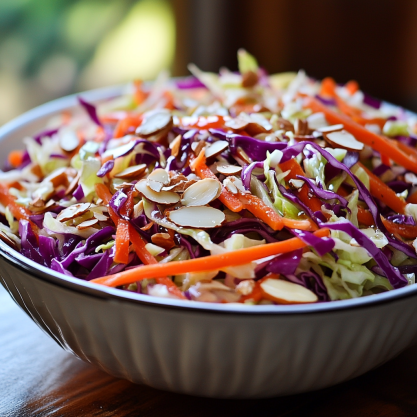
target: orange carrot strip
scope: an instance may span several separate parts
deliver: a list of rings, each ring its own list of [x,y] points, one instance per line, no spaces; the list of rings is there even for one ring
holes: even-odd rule
[[[389,207],[399,213],[404,214],[405,207],[407,203],[396,195],[396,193],[388,186],[362,164],[358,162],[358,165],[364,169],[367,173],[369,177],[370,181],[370,191],[373,196],[379,199],[385,203]]]
[[[334,79],[330,77],[327,77],[322,80],[321,84],[320,95],[326,97],[335,97],[336,95],[336,89],[337,85]]]
[[[398,224],[386,219],[385,218],[381,216],[381,219],[388,232],[395,235],[399,235],[405,238],[410,239],[415,239],[417,236],[417,226],[409,225],[404,225]]]
[[[192,170],[196,172],[199,177],[203,179],[206,178],[218,179],[215,175],[206,164],[206,160],[205,155],[203,149],[198,156],[192,161],[190,166]],[[234,212],[238,212],[243,209],[243,205],[238,198],[229,191],[224,187],[222,185],[222,191],[219,200],[229,209]]]
[[[386,165],[389,166],[391,166],[391,162],[389,157],[385,155],[381,155],[381,162]]]
[[[115,138],[120,138],[129,134],[134,134],[136,130],[141,124],[143,119],[143,115],[131,115],[124,118],[117,123],[113,136]]]
[[[366,226],[373,226],[375,223],[372,214],[369,212],[370,211],[359,206],[358,207],[358,212],[357,214],[358,222]]]
[[[13,150],[15,151],[11,151],[8,156],[8,161],[10,164],[12,166],[16,168],[22,164],[23,160],[24,151],[22,150]]]
[[[416,204],[417,204],[417,191],[412,194],[412,195],[408,197],[407,202],[407,203]]]
[[[297,195],[303,203],[307,205],[313,212],[317,211],[321,211],[322,203],[320,199],[312,195],[310,196],[309,188],[307,184],[303,184]],[[298,162],[293,158],[279,165],[280,169],[284,172],[290,170],[290,173],[286,176],[286,180],[294,179],[298,179],[297,175],[305,176],[305,173]]]
[[[30,222],[33,228],[34,225],[30,218],[29,218],[32,214],[29,210],[22,206],[16,203],[15,197],[10,194],[7,186],[3,184],[0,184],[0,203],[9,208],[14,217],[18,220],[26,220]]]
[[[415,173],[417,173],[417,157],[403,151],[397,146],[397,141],[386,138],[368,130],[362,126],[355,122],[345,115],[336,112],[329,108],[313,97],[307,97],[305,103],[305,107],[309,108],[314,112],[323,112],[328,122],[332,124],[343,124],[345,129],[351,133],[359,141],[371,147],[380,153],[387,156],[398,164]]]
[[[348,91],[350,95],[352,95],[358,91],[359,91],[359,87],[358,83],[354,80],[351,80],[345,84],[345,87]]]
[[[240,249],[217,255],[214,255],[182,261],[177,261],[165,263],[143,266],[125,271],[112,275],[95,279],[91,281],[100,284],[114,287],[127,284],[144,279],[151,278],[163,277],[167,275],[174,275],[193,272],[199,272],[211,270],[221,269],[232,266],[242,265],[252,261],[281,253],[285,253],[308,246],[300,239],[295,237],[284,241],[271,243],[253,247]],[[329,229],[321,229],[313,233],[318,237],[325,237],[329,236]]]
[[[281,230],[284,226],[284,218],[277,213],[273,209],[268,206],[259,198],[251,194],[239,194],[240,201],[241,201],[245,209],[249,210],[254,215],[265,223],[269,225],[273,230]]]
[[[173,295],[181,299],[187,299],[183,294],[181,291],[170,278],[166,277],[159,277],[161,278],[156,278],[157,283],[164,285],[167,287],[169,292]]]

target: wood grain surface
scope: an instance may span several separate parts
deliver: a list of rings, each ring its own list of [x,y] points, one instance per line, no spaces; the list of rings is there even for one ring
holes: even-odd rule
[[[416,347],[411,348],[395,359],[381,367],[359,378],[334,387],[316,392],[293,396],[263,400],[219,400],[193,397],[164,392],[112,377],[94,367],[79,360],[63,350],[34,324],[31,320],[11,299],[0,285],[0,417],[55,416],[139,416],[147,417],[176,416],[180,417],[197,416],[263,416],[281,416],[338,417],[367,416],[378,417],[417,416],[417,362]]]

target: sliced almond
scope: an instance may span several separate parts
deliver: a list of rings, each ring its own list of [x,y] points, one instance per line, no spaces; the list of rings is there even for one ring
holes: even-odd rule
[[[206,142],[203,140],[198,141],[200,142],[193,142],[191,146],[192,150],[197,157],[206,145]]]
[[[219,173],[224,175],[227,176],[240,174],[242,170],[242,167],[233,165],[217,165],[217,170]]]
[[[0,231],[0,240],[1,240],[5,243],[13,248],[13,249],[18,250],[20,249],[18,247],[16,243],[2,231]]]
[[[114,176],[115,178],[124,179],[129,179],[137,177],[141,175],[146,171],[147,165],[145,164],[139,164],[141,165],[137,165],[129,167],[115,175]]]
[[[344,126],[343,124],[338,124],[334,125],[322,127],[316,130],[322,133],[328,133],[343,130]]]
[[[65,192],[65,196],[72,194],[76,189],[78,185],[81,176],[81,172],[79,172],[76,176],[71,182]]]
[[[354,151],[360,151],[364,149],[364,144],[356,140],[356,139],[353,135],[346,131],[342,130],[343,131],[338,131],[325,134],[324,136],[327,142],[328,142],[335,147],[339,147],[347,150]]]
[[[225,220],[225,216],[223,212],[217,209],[211,207],[203,206],[197,207],[193,206],[191,207],[184,207],[177,210],[169,211],[167,214],[169,219],[173,222],[179,226],[187,227],[204,228],[212,228],[220,226]]]
[[[54,171],[43,180],[44,181],[50,181],[56,189],[59,185],[65,185],[66,188],[68,185],[67,169],[68,168],[64,167],[58,169]]]
[[[236,153],[236,157],[235,158],[239,163],[243,162],[243,164],[248,164],[248,165],[253,162],[252,160],[241,147],[237,147]]]
[[[236,286],[235,290],[240,294],[246,296],[244,295],[249,295],[253,290],[255,286],[255,281],[250,279],[242,281]]]
[[[96,218],[92,218],[94,219],[88,220],[83,222],[76,226],[78,230],[83,230],[93,226],[98,223],[99,220]]]
[[[28,208],[33,212],[37,214],[41,214],[57,206],[57,204],[54,200],[50,199],[46,204],[43,200],[38,201],[37,199],[36,204],[38,205],[33,205],[29,204]]]
[[[147,185],[153,190],[157,192],[161,191],[162,187],[166,185],[170,184],[170,178],[168,173],[163,169],[159,168],[150,173],[147,179]]]
[[[144,208],[143,209],[144,203],[143,205],[143,200],[141,200],[136,204],[134,205],[133,214],[133,219],[135,219],[140,216],[143,212]]]
[[[188,180],[186,181],[180,181],[179,183],[172,185],[167,186],[162,188],[163,191],[170,191],[182,193],[186,190],[192,185],[198,181],[194,180]]]
[[[238,190],[237,188],[231,180],[230,178],[226,178],[223,182],[223,184],[227,189],[229,191],[234,194],[238,194]]]
[[[255,86],[258,82],[258,75],[253,71],[248,71],[242,75],[242,87],[247,88],[249,88]]]
[[[80,142],[76,132],[71,129],[66,128],[65,131],[63,128],[59,133],[59,144],[62,150],[66,151],[67,152],[71,152],[73,151],[79,146]]]
[[[203,206],[209,203],[219,197],[222,191],[222,187],[219,181],[215,179],[207,178],[195,183],[185,190],[181,203],[185,206]]]
[[[169,146],[171,150],[171,155],[175,157],[179,154],[179,152],[182,140],[182,136],[180,135],[178,135],[170,144]]]
[[[152,235],[151,239],[153,244],[162,247],[166,250],[169,250],[176,246],[174,241],[170,234],[168,233],[157,233],[153,235]]]
[[[95,218],[99,221],[107,221],[108,219],[109,218],[105,215],[99,212],[93,212],[94,218]]]
[[[205,148],[205,154],[206,158],[208,158],[216,156],[220,154],[227,149],[229,145],[227,141],[218,140],[220,141],[215,142],[208,147]]]
[[[294,124],[294,127],[295,135],[307,135],[309,131],[308,122],[305,120],[297,119]]]
[[[303,180],[291,179],[290,178],[289,182],[293,187],[297,189],[301,188],[304,184],[304,181]]]
[[[311,291],[303,286],[279,279],[268,278],[260,284],[260,287],[264,297],[270,300],[285,304],[290,304],[313,303],[318,301],[317,296]]]
[[[173,123],[172,117],[169,111],[161,109],[162,110],[156,110],[145,114],[145,118],[141,125],[136,129],[136,134],[143,137],[147,137],[158,133],[166,129],[170,129],[172,127]]]
[[[138,191],[149,200],[158,204],[173,204],[177,203],[180,199],[179,195],[177,193],[169,191],[163,191],[157,192],[153,190],[147,185],[146,180],[140,180],[135,186],[136,190]]]
[[[79,203],[81,204],[76,204],[69,207],[65,209],[59,213],[56,219],[61,222],[64,222],[73,219],[86,213],[89,209],[91,205],[90,203]]]

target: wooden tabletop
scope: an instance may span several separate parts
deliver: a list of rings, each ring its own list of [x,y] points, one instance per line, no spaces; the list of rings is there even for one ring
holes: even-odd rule
[[[293,417],[297,416],[322,417],[382,416],[391,417],[417,415],[417,362],[416,347],[411,348],[387,364],[359,378],[334,387],[316,392],[287,397],[262,400],[220,400],[200,398],[163,392],[112,377],[64,351],[35,325],[31,320],[11,299],[0,285],[0,417],[49,416],[136,416],[147,417],[176,416],[180,417],[227,416],[280,416]]]

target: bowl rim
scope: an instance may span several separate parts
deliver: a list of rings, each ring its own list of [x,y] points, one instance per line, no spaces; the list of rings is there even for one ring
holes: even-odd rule
[[[253,315],[293,315],[317,313],[372,307],[415,296],[417,292],[417,285],[411,285],[372,296],[368,296],[345,300],[308,304],[280,305],[258,305],[254,306],[236,303],[221,304],[156,297],[113,288],[107,287],[54,271],[27,258],[0,240],[0,257],[9,264],[24,272],[36,278],[67,289],[103,299],[108,299],[144,305],[151,307],[198,311],[202,312]],[[3,125],[0,129],[0,146],[3,138],[41,118],[50,117],[64,110],[78,107],[77,97],[81,96],[91,102],[97,102],[119,96],[129,84],[123,84],[108,87],[100,88],[70,95],[45,103],[26,112]]]

